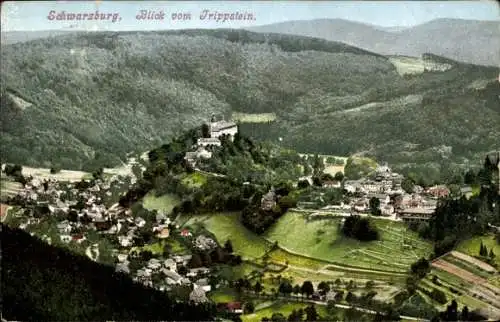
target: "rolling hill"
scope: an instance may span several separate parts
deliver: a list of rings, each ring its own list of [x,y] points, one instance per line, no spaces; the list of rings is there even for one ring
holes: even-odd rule
[[[434,20],[417,26],[401,29],[380,27],[341,19],[324,19],[297,21],[291,21],[248,28],[248,30],[257,32],[289,34],[321,38],[333,41],[339,41],[385,55],[396,55],[419,56],[425,53],[432,53],[465,62],[491,66],[500,66],[500,21],[482,21],[444,18]]]
[[[123,160],[128,152],[148,150],[184,130],[200,124],[212,114],[229,116],[233,113],[272,113],[277,116],[270,122],[241,124],[241,130],[260,139],[283,139],[282,144],[304,152],[318,152],[337,155],[366,154],[402,166],[445,160],[463,163],[467,159],[481,160],[485,152],[498,148],[500,140],[500,89],[496,80],[498,68],[471,65],[428,54],[419,59],[400,57],[388,57],[341,43],[306,37],[221,29],[149,32],[85,33],[35,40],[4,46],[2,53],[2,161],[49,167],[54,164],[64,168],[82,169],[90,164],[111,167]],[[409,66],[422,67],[420,71],[408,74],[400,72]]]

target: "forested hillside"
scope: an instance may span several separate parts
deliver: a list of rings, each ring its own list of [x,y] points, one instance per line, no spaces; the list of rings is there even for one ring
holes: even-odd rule
[[[385,57],[339,43],[311,38],[224,30],[192,30],[169,32],[91,33],[44,39],[4,46],[2,53],[2,161],[15,162],[37,166],[57,165],[66,168],[84,168],[89,164],[108,166],[116,164],[130,151],[146,151],[186,129],[200,124],[212,114],[230,116],[232,112],[258,113],[273,112],[278,116],[273,123],[242,124],[243,133],[266,139],[283,138],[282,144],[304,152],[317,152],[344,155],[363,152],[380,160],[405,165],[450,158],[463,163],[463,157],[471,159],[495,148],[500,140],[500,88],[494,79],[498,74],[497,68],[451,63],[452,68],[443,72],[433,71],[411,76],[401,76],[391,62]]]

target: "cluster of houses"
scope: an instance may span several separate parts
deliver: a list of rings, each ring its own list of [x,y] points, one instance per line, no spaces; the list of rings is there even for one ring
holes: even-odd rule
[[[333,205],[325,207],[325,209],[333,209],[346,212],[353,213],[367,214],[371,212],[370,202],[373,198],[378,199],[379,208],[382,216],[393,217],[390,219],[411,222],[429,221],[434,214],[439,198],[450,196],[450,189],[444,185],[438,185],[425,189],[417,185],[413,187],[413,193],[405,192],[402,187],[403,176],[394,172],[387,166],[381,166],[377,168],[374,176],[370,178],[363,178],[359,180],[347,180],[341,183],[337,181],[331,182],[324,182],[322,187],[329,188],[342,188],[353,196],[349,204]],[[465,186],[460,189],[460,194],[468,198],[474,193],[470,186]],[[304,206],[310,203],[303,203]]]
[[[58,227],[61,233],[61,239],[66,240],[73,239],[68,235],[76,228],[81,228],[83,222],[97,230],[112,229],[111,218],[125,211],[116,204],[109,208],[105,206],[105,202],[115,194],[122,190],[126,190],[130,183],[130,181],[114,175],[110,180],[95,180],[93,184],[85,189],[80,189],[76,186],[80,183],[62,183],[52,179],[38,180],[40,179],[32,179],[25,185],[23,190],[19,191],[12,201],[17,204],[22,204],[27,210],[24,214],[26,221],[21,224],[19,228],[23,229],[35,221],[35,217],[39,217],[39,213],[50,215],[57,215],[70,218],[73,214],[74,220],[66,220],[59,223]],[[113,229],[118,232],[116,224]]]
[[[162,291],[166,291],[171,290],[174,285],[183,285],[192,287],[192,296],[196,298],[195,302],[203,302],[207,299],[205,293],[211,291],[211,287],[209,283],[208,277],[210,273],[209,269],[204,267],[187,269],[187,267],[192,255],[175,255],[165,259],[152,258],[148,261],[145,266],[132,273],[133,279],[134,280],[148,286],[156,288]],[[122,254],[116,267],[116,271],[131,274],[129,267],[128,268],[129,259],[126,254]],[[186,268],[181,273],[181,267]],[[160,277],[157,279],[153,278],[155,275]]]
[[[211,148],[221,146],[220,136],[228,136],[232,140],[235,134],[239,132],[236,123],[228,121],[222,120],[217,121],[212,115],[212,118],[208,124],[209,130],[209,137],[203,138],[199,138],[195,147],[194,146],[194,151],[186,152],[185,159],[192,167],[195,167],[197,160],[204,159],[210,159],[212,155]]]
[[[64,243],[89,244],[86,252],[88,257],[94,260],[98,260],[99,254],[99,244],[91,243],[87,238],[89,232],[93,231],[102,235],[111,235],[116,238],[120,249],[113,249],[112,254],[116,259],[116,271],[131,274],[135,280],[162,290],[168,290],[174,285],[189,285],[193,287],[193,297],[199,302],[205,300],[201,294],[211,290],[206,278],[211,271],[207,268],[198,268],[188,269],[183,276],[176,269],[182,266],[186,267],[192,255],[174,255],[170,258],[160,259],[153,258],[135,272],[131,272],[130,265],[130,256],[137,256],[132,250],[135,245],[135,239],[138,235],[138,231],[146,225],[146,220],[140,216],[133,217],[131,210],[124,209],[115,203],[110,207],[106,207],[102,200],[118,191],[110,191],[111,187],[119,188],[129,182],[121,177],[115,176],[107,180],[92,180],[93,184],[82,189],[77,188],[78,183],[64,183],[49,179],[43,180],[31,179],[15,198],[17,204],[24,204],[25,212],[17,214],[21,220],[19,229],[26,229],[31,225],[38,225],[44,216],[56,216],[61,220],[55,224],[56,236]],[[156,212],[156,217],[150,225],[153,234],[160,240],[170,237],[173,224],[165,214]],[[193,245],[201,250],[211,250],[218,245],[213,239],[200,235],[193,239]],[[180,237],[188,238],[192,237],[192,233],[185,228],[179,232]],[[46,232],[38,236],[49,243],[54,242]],[[161,278],[154,284],[152,278],[153,274],[160,274]]]
[[[421,221],[429,220],[434,213],[437,205],[437,198],[447,196],[450,192],[448,188],[444,186],[438,186],[432,187],[426,190],[419,186],[414,186],[413,193],[408,193],[403,190],[402,186],[403,176],[394,172],[387,166],[381,166],[377,168],[375,176],[373,180],[367,179],[363,179],[355,181],[346,181],[344,184],[344,189],[352,193],[357,194],[363,197],[353,199],[351,206],[351,210],[361,213],[368,213],[371,211],[370,204],[370,200],[374,198],[378,199],[380,209],[382,216],[388,216],[405,221]]]
[[[378,200],[379,208],[382,216],[390,217],[394,220],[413,221],[421,221],[429,220],[434,213],[437,205],[437,200],[450,194],[450,190],[445,186],[436,186],[426,189],[419,186],[414,186],[413,193],[408,193],[403,190],[402,185],[404,178],[402,175],[394,172],[387,166],[379,166],[376,170],[374,175],[369,178],[363,178],[358,180],[332,181],[323,182],[323,188],[342,188],[353,196],[348,204],[341,203],[340,205],[328,205],[325,209],[332,209],[347,213],[352,213],[367,214],[371,212],[370,201],[374,198]],[[314,207],[314,203],[309,202],[299,203],[299,207]],[[471,189],[461,191],[466,195],[473,193]]]

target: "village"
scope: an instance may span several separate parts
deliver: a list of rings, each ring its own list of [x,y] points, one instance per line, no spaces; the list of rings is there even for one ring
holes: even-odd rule
[[[217,241],[211,236],[196,233],[180,226],[170,213],[155,210],[150,211],[142,207],[124,208],[117,202],[138,179],[133,173],[127,175],[95,176],[91,179],[69,182],[29,177],[21,190],[7,201],[10,206],[8,222],[51,244],[62,245],[87,256],[92,260],[114,266],[116,271],[129,275],[136,281],[163,291],[171,291],[177,288],[189,288],[189,299],[197,303],[210,301],[207,294],[217,289],[221,284],[213,281],[212,268],[201,263],[193,264],[193,252],[214,252],[219,246]],[[388,165],[379,166],[370,175],[357,180],[336,180],[332,178],[320,182],[320,192],[316,199],[298,202],[291,211],[309,213],[313,216],[329,215],[347,217],[356,214],[363,216],[375,216],[380,219],[413,223],[429,221],[435,212],[439,198],[450,196],[451,190],[443,185],[426,188],[414,185],[410,191],[403,189],[404,176],[392,171]],[[227,137],[232,140],[239,129],[235,123],[212,118],[208,125],[208,134],[198,140],[192,151],[185,153],[185,160],[197,171],[203,171],[197,168],[199,160],[211,159],[213,150],[222,145],[222,140]],[[333,189],[342,191],[345,202],[325,204],[323,195]],[[270,210],[276,205],[276,193],[272,189],[261,199],[261,209]],[[223,309],[235,313],[242,313],[240,302],[230,302]],[[474,190],[470,186],[463,186],[459,194],[470,198]],[[312,176],[304,176],[298,180],[312,186],[317,186]],[[171,244],[184,245],[176,250]],[[7,221],[6,210],[1,221]],[[208,173],[217,176],[223,176],[216,173]],[[325,300],[325,296],[316,298]]]
[[[67,247],[74,251],[84,254],[94,261],[115,266],[117,272],[128,274],[136,281],[163,291],[171,290],[175,286],[186,286],[192,288],[190,299],[200,302],[207,301],[205,294],[211,290],[208,280],[210,269],[205,267],[188,268],[192,256],[183,251],[178,254],[173,252],[164,257],[161,249],[152,259],[151,254],[144,256],[144,248],[148,248],[143,237],[150,235],[149,242],[155,241],[160,244],[177,234],[176,238],[191,244],[201,250],[213,249],[217,244],[213,239],[200,235],[194,237],[190,231],[173,224],[167,214],[155,211],[149,212],[143,208],[139,214],[134,214],[131,209],[124,209],[116,201],[137,178],[129,176],[113,176],[109,178],[97,178],[93,180],[73,183],[61,182],[51,179],[38,179],[30,178],[22,190],[8,201],[12,206],[8,214],[3,214],[2,222],[9,223],[34,235],[50,244]]]

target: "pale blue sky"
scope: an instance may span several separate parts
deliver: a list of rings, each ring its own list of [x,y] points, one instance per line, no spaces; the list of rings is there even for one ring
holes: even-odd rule
[[[325,18],[339,18],[383,26],[412,26],[439,18],[453,18],[487,20],[500,20],[499,5],[494,1],[352,1],[202,1],[39,1],[2,2],[1,21],[1,31],[26,30],[73,29],[116,30],[178,29],[191,28],[236,28],[260,25],[291,20],[305,20]],[[92,13],[97,10],[101,13],[118,13],[120,17],[119,21],[66,21],[48,20],[50,10],[69,13]],[[204,9],[211,12],[228,13],[236,12],[253,14],[256,20],[225,21],[203,20],[199,17]],[[149,21],[137,20],[136,16],[140,10],[153,10],[157,12],[163,10],[166,18],[162,21]],[[172,21],[171,17],[172,13],[191,13],[191,21]]]

